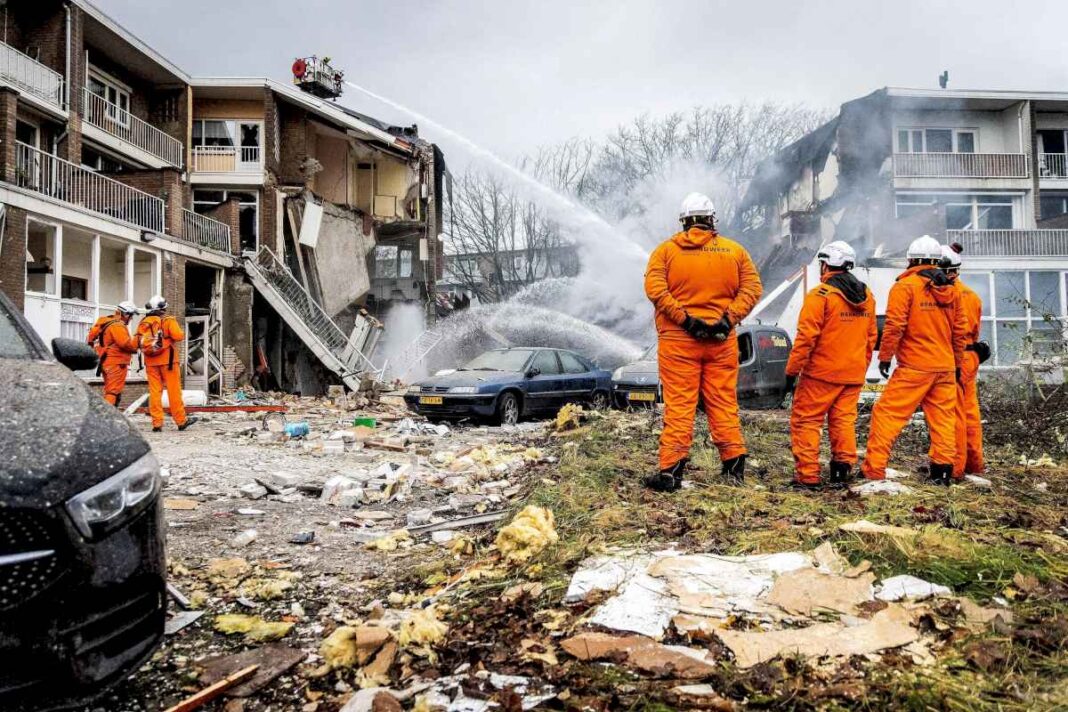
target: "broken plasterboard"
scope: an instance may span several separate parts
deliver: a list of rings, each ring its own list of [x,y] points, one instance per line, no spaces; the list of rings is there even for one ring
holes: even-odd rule
[[[312,200],[307,200],[304,205],[303,214],[299,236],[299,243],[313,249],[317,246],[322,221],[323,211],[322,204]]]

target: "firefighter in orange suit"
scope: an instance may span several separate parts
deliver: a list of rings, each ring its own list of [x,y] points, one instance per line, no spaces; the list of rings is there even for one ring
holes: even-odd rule
[[[954,478],[961,479],[966,473],[981,474],[985,468],[983,453],[981,417],[979,408],[977,378],[979,366],[990,358],[991,352],[989,345],[980,340],[982,302],[978,294],[966,285],[959,278],[962,261],[961,253],[963,249],[959,243],[943,246],[942,269],[953,282],[960,293],[960,298],[966,321],[966,345],[957,392],[957,405],[956,440],[957,452],[953,473]]]
[[[884,479],[892,445],[918,406],[922,406],[930,437],[930,478],[937,484],[950,484],[956,455],[956,393],[965,349],[967,328],[959,291],[939,267],[942,256],[941,244],[926,235],[913,241],[907,250],[908,268],[890,289],[879,355],[879,370],[889,381],[873,410],[866,457],[861,469],[865,477],[874,480]],[[897,367],[890,377],[891,360],[897,358]]]
[[[867,286],[851,273],[856,257],[854,250],[846,242],[836,241],[821,248],[818,254],[822,283],[806,295],[799,317],[795,341],[786,368],[787,390],[795,390],[790,421],[791,445],[795,463],[795,484],[809,489],[822,486],[819,461],[820,435],[824,420],[827,419],[831,451],[828,479],[833,486],[847,483],[857,459],[856,434],[857,404],[877,338],[875,302]]]
[[[132,318],[137,312],[137,306],[129,301],[123,301],[118,305],[114,314],[101,317],[94,323],[87,336],[87,343],[93,346],[99,357],[97,375],[104,377],[103,398],[112,405],[118,407],[125,384],[131,359],[138,350],[138,341],[129,334],[128,326]]]
[[[650,256],[645,277],[645,292],[655,307],[659,370],[665,408],[663,429],[660,439],[658,472],[645,478],[645,485],[659,491],[672,491],[680,488],[693,436],[693,423],[699,396],[703,401],[712,439],[720,454],[723,475],[735,481],[742,480],[747,452],[740,425],[736,392],[739,364],[738,342],[733,328],[751,311],[763,292],[758,272],[744,247],[716,233],[712,200],[702,194],[690,193],[683,202],[680,217],[684,229],[660,245]]]
[[[164,421],[164,411],[162,402],[163,390],[167,390],[170,413],[179,430],[184,430],[198,420],[187,416],[182,397],[180,360],[175,344],[184,340],[185,334],[174,317],[166,314],[167,302],[162,296],[155,295],[146,304],[147,315],[138,326],[138,337],[143,355],[149,393],[149,411],[154,432],[161,432]]]

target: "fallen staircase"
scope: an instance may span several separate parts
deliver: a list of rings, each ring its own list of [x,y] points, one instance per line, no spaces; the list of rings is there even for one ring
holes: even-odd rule
[[[382,370],[374,365],[371,358],[382,332],[382,324],[367,316],[358,314],[354,330],[347,336],[327,314],[277,256],[267,247],[261,246],[257,252],[244,254],[244,266],[253,285],[285,322],[326,367],[338,375],[346,386],[358,392],[366,376],[381,381]]]
[[[441,333],[432,329],[427,329],[405,347],[401,353],[384,367],[389,371],[389,376],[393,379],[403,381],[412,371],[418,365],[428,356],[444,338]]]

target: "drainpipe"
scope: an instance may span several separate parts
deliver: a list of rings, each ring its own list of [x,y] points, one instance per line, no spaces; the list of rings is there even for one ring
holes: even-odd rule
[[[70,3],[65,5],[66,17],[66,46],[65,61],[66,65],[65,82],[65,98],[68,111],[70,110],[71,98],[70,91],[71,79],[70,81],[71,71],[71,26],[72,20]]]
[[[1020,150],[1021,154],[1025,152],[1025,148],[1023,140],[1023,132],[1022,119],[1025,102],[1020,102],[1018,109],[1018,137]]]

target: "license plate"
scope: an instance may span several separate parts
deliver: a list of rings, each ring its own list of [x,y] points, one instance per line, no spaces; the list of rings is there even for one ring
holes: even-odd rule
[[[648,392],[630,392],[628,395],[628,400],[635,401],[642,401],[651,402],[655,401],[655,394]]]
[[[862,391],[869,392],[881,392],[885,390],[886,384],[884,383],[865,383],[862,387]]]
[[[419,404],[424,405],[443,405],[443,397],[439,396],[423,396],[419,398]]]

